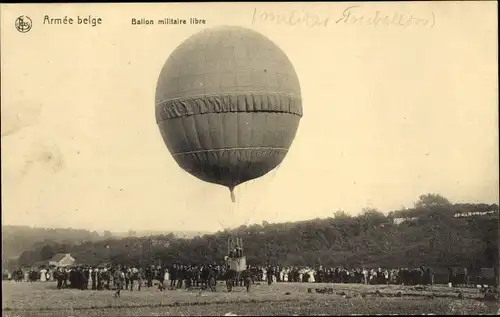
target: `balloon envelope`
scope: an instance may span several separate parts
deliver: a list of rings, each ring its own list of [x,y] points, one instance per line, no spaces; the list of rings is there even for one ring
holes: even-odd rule
[[[204,181],[232,188],[249,180],[263,176],[282,162],[294,139],[302,113],[302,105],[299,80],[291,63],[283,51],[268,38],[254,31],[238,27],[224,27],[209,28],[192,36],[178,46],[169,57],[161,71],[157,84],[155,115],[164,142],[179,166],[191,174]]]

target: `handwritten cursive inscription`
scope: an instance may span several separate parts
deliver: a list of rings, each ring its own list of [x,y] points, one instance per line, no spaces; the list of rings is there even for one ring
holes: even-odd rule
[[[326,27],[330,21],[330,16],[321,16],[315,13],[306,12],[302,11],[297,11],[293,10],[288,12],[271,12],[259,11],[255,8],[253,12],[252,23],[253,25],[257,22],[269,23],[273,23],[291,26],[304,25],[307,27]]]
[[[434,27],[435,21],[435,14],[432,12],[430,17],[419,17],[412,14],[402,13],[395,11],[388,13],[384,13],[379,10],[367,13],[362,12],[360,5],[356,5],[345,8],[340,14],[332,15],[325,13],[320,14],[313,12],[295,10],[283,12],[273,12],[261,11],[254,7],[252,18],[252,24],[261,23],[270,23],[289,26],[305,26],[309,28],[320,27],[326,27],[332,25],[341,25],[378,26],[392,26],[404,28],[413,27],[425,27],[430,28]]]
[[[391,14],[385,14],[378,10],[373,14],[367,15],[363,15],[359,13],[360,5],[347,7],[343,12],[341,17],[334,22],[337,24],[341,23],[348,24],[353,24],[377,26],[377,25],[396,26],[406,28],[410,26],[428,26],[433,27],[435,23],[435,17],[432,11],[432,20],[427,18],[417,17],[410,14],[403,14],[398,12],[394,12]]]

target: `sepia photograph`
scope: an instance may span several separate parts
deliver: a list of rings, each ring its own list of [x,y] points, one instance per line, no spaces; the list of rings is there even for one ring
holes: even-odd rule
[[[445,315],[500,315],[499,282],[499,178],[498,1],[397,1],[383,2],[44,3],[0,4],[1,110],[2,317],[214,316]]]

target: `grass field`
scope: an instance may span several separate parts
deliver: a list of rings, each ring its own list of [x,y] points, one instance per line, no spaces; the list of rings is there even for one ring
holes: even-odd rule
[[[55,283],[24,283],[4,282],[2,286],[3,290],[3,316],[9,317],[18,316],[184,316],[202,315],[221,316],[228,314],[239,315],[331,315],[360,314],[499,314],[498,303],[483,301],[482,296],[477,289],[456,289],[438,286],[421,288],[406,286],[376,286],[352,284],[280,283],[269,286],[263,283],[253,286],[249,294],[242,288],[236,288],[233,293],[227,293],[222,285],[218,286],[218,292],[205,292],[180,290],[159,292],[156,288],[144,289],[140,291],[122,291],[121,298],[113,299],[113,291],[103,291],[57,290]],[[314,288],[333,287],[333,294],[308,293],[308,288]],[[461,291],[463,299],[458,298]]]

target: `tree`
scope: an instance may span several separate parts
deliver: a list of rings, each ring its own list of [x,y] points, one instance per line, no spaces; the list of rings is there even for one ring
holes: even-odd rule
[[[36,262],[39,261],[40,261],[40,253],[42,253],[37,251],[39,250],[29,250],[22,252],[19,258],[18,262],[20,266],[24,266],[31,265]]]
[[[327,267],[345,266],[355,267],[360,265],[390,267],[410,267],[424,265],[439,268],[447,264],[467,267],[470,263],[481,267],[498,267],[498,215],[481,215],[465,218],[448,217],[451,211],[459,210],[465,212],[482,211],[487,209],[480,204],[456,204],[426,208],[413,209],[418,220],[407,222],[394,226],[388,223],[389,218],[375,208],[366,208],[357,216],[351,216],[341,211],[337,214],[348,219],[340,220],[329,218],[282,224],[266,224],[265,228],[255,224],[242,229],[227,230],[193,239],[177,238],[172,234],[138,238],[116,238],[92,242],[67,242],[66,247],[62,243],[52,242],[53,251],[69,253],[80,262],[92,265],[112,261],[116,264],[133,265],[161,260],[162,264],[182,263],[189,264],[222,264],[227,251],[228,237],[238,235],[243,237],[247,262],[257,266],[264,265],[269,261],[276,264],[295,266],[321,264]],[[32,251],[28,247],[21,255],[19,261],[20,265],[30,265],[41,260],[41,251],[44,246],[40,244]],[[153,247],[149,248],[150,238],[156,240]],[[433,217],[424,217],[419,215],[431,215]],[[43,252],[49,253],[47,246]]]
[[[60,243],[62,244],[57,244],[53,247],[56,249],[57,253],[68,253],[68,250],[70,250],[70,245],[66,243]]]
[[[55,254],[55,253],[54,249],[52,245],[47,244],[43,246],[40,252],[40,257],[42,261],[48,260],[52,258]]]
[[[363,208],[362,214],[360,216],[361,219],[365,221],[369,224],[373,226],[378,225],[383,223],[387,220],[385,215],[381,212],[375,208]]]
[[[108,230],[107,230],[105,231],[104,232],[104,238],[110,238],[112,237],[112,233]]]
[[[451,205],[451,202],[446,198],[438,194],[432,193],[427,193],[429,194],[424,194],[419,196],[419,198],[417,202],[415,202],[415,207],[418,208],[423,207],[427,207],[443,205]]]
[[[341,209],[340,209],[334,212],[334,218],[337,219],[346,219],[351,218],[351,216],[343,210]]]
[[[484,262],[487,267],[493,267],[498,266],[498,245],[490,240],[486,241],[486,246],[484,250],[484,257],[485,261]]]

